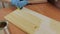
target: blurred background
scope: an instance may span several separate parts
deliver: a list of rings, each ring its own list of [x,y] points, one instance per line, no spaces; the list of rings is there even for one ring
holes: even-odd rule
[[[6,8],[11,7],[11,4],[9,4],[5,2],[0,1],[0,10],[2,8]]]

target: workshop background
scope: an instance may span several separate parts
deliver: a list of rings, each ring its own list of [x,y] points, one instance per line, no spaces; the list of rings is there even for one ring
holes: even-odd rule
[[[11,7],[11,4],[10,4],[3,2],[0,1],[0,10],[2,8],[6,8]]]

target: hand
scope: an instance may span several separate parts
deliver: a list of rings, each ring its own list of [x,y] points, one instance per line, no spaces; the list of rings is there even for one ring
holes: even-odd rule
[[[28,4],[28,1],[26,0],[21,0],[23,1],[17,0],[11,0],[11,4],[16,6],[20,8],[21,8]]]

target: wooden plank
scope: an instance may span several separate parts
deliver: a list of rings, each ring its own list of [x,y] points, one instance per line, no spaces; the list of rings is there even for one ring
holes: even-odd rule
[[[4,34],[4,30],[0,30],[0,34]]]
[[[54,25],[55,23],[60,23],[60,22],[58,22],[58,21],[54,20],[53,19],[49,18],[41,14],[37,13],[38,12],[32,11],[33,10],[27,9],[27,8],[24,8],[21,10],[18,9],[9,14],[7,16],[5,16],[5,19],[9,20],[11,22],[18,27],[21,28],[23,31],[27,32],[28,34],[34,34],[34,33],[37,34],[38,32],[39,34],[48,34],[49,33],[49,34],[55,34],[58,33],[60,31],[60,28],[58,32],[58,29],[56,29],[57,32],[55,32],[55,30],[53,30],[54,28],[53,27],[55,27],[56,28],[55,25]],[[52,26],[54,26],[52,27]],[[57,27],[58,28],[58,26]],[[53,24],[53,25],[52,25]],[[52,25],[52,26],[51,25]],[[44,32],[44,33],[43,33]]]

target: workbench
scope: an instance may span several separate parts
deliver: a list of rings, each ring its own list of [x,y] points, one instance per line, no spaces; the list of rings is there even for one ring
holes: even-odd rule
[[[60,9],[59,9],[56,7],[48,3],[43,3],[45,4],[40,4],[28,5],[26,7],[37,12],[46,16],[55,20],[60,21]],[[18,28],[10,22],[9,23],[9,30],[11,34],[27,34],[25,32]],[[5,16],[10,13],[17,8],[13,7],[10,7],[12,8],[6,8],[0,9],[0,20],[5,20],[4,17]]]

